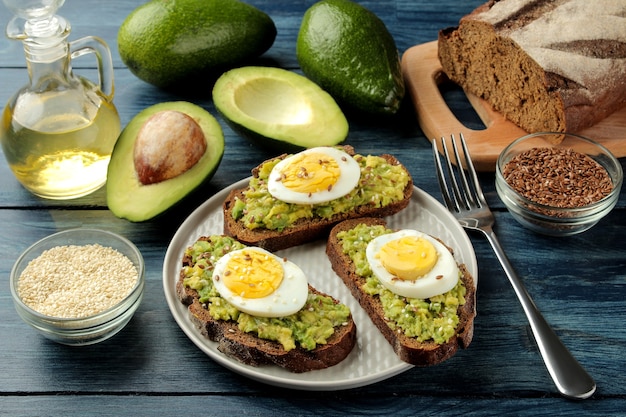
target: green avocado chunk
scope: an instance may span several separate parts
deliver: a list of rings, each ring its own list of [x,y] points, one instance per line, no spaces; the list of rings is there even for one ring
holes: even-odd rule
[[[213,100],[217,109],[232,128],[242,136],[260,145],[283,152],[296,151],[316,146],[333,146],[343,142],[348,133],[348,122],[333,98],[316,84],[304,76],[280,68],[249,66],[231,70],[223,74],[216,82],[213,89]]]
[[[246,246],[227,236],[211,235],[207,240],[199,240],[186,249],[185,255],[190,257],[191,261],[189,265],[182,267],[183,285],[197,291],[199,295],[199,301],[205,305],[212,317],[216,320],[231,320],[236,322],[240,330],[247,333],[255,333],[259,338],[280,342],[286,351],[299,347],[308,350],[313,350],[319,345],[324,345],[333,334],[336,328],[348,322],[351,314],[350,309],[344,304],[335,302],[331,297],[309,292],[306,304],[299,312],[283,317],[259,317],[241,312],[222,298],[215,288],[212,277],[215,264],[219,259],[228,253]]]
[[[123,130],[116,143],[108,167],[106,190],[108,207],[116,216],[136,222],[148,220],[162,213],[177,203],[214,175],[223,157],[225,143],[221,127],[215,118],[203,108],[186,101],[160,103],[147,108],[136,115]],[[178,157],[183,158],[182,167],[172,162]],[[196,157],[191,160],[187,159],[190,148]]]
[[[426,299],[409,298],[397,295],[385,288],[372,271],[365,253],[368,245],[375,237],[394,232],[381,225],[371,226],[360,224],[353,229],[338,233],[337,237],[341,242],[344,253],[352,260],[357,274],[366,280],[362,290],[369,295],[379,298],[384,310],[387,325],[393,329],[415,339],[420,342],[431,341],[438,344],[444,343],[454,336],[459,322],[458,307],[465,303],[466,286],[460,278],[455,287],[446,293]]]
[[[258,228],[272,230],[283,230],[299,220],[305,218],[312,219],[328,219],[337,214],[353,211],[359,206],[368,205],[375,207],[384,207],[395,202],[401,201],[404,197],[404,190],[411,179],[407,171],[401,165],[392,165],[385,159],[379,156],[355,154],[354,158],[360,167],[360,178],[358,186],[346,195],[325,203],[313,204],[300,204],[288,203],[278,200],[269,193],[268,186],[269,175],[280,159],[276,158],[268,161],[261,165],[258,171],[258,177],[251,178],[249,186],[244,192],[245,200],[237,198],[231,213],[234,219],[242,222],[246,228],[253,230]]]
[[[126,17],[118,32],[118,48],[121,59],[137,77],[147,82],[160,87],[171,87],[183,83],[191,84],[209,75],[214,76],[247,60],[261,55],[271,47],[275,39],[277,32],[274,22],[266,13],[251,5],[237,0],[152,0],[138,7]]]
[[[401,70],[399,54],[393,38],[383,22],[373,13],[361,5],[348,0],[324,0],[316,3],[306,11],[297,38],[296,53],[298,61],[305,75],[317,83],[334,97],[341,105],[346,104],[358,110],[374,114],[392,114],[398,111],[405,93],[405,87]]]

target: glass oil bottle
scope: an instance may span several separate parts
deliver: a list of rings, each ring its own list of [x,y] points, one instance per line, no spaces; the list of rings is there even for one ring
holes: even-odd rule
[[[66,41],[70,31],[69,22],[54,13],[66,0],[3,0],[5,4],[16,15],[8,24],[6,34],[11,39],[22,40],[30,82],[14,94],[5,106],[0,127],[0,138],[5,157],[13,173],[23,186],[37,196],[53,199],[69,199],[86,195],[100,188],[106,181],[107,168],[111,153],[121,129],[119,116],[113,102],[113,70],[110,51],[104,41],[96,37],[87,37],[71,42]],[[71,59],[93,52],[97,57],[99,84],[73,73]]]

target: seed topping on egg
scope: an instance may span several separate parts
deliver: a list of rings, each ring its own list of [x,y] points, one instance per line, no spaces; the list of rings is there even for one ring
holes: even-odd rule
[[[249,247],[228,253],[217,262],[213,274],[213,282],[219,294],[239,310],[252,315],[267,317],[283,317],[299,311],[305,305],[308,294],[308,284],[305,274],[298,266],[263,249],[254,247]]]
[[[371,240],[366,249],[366,256],[371,269],[374,274],[385,288],[398,295],[411,298],[425,299],[442,294],[454,288],[459,278],[459,271],[458,266],[449,250],[440,242],[428,235],[415,230],[401,230],[397,232],[383,235]]]
[[[360,168],[358,163],[349,155],[340,149],[328,147],[318,147],[309,149],[288,157],[276,164],[269,176],[268,183],[268,191],[275,198],[285,202],[299,204],[318,204],[339,198],[347,194],[357,186],[360,178]]]
[[[398,279],[405,280],[415,280],[426,275],[436,265],[438,258],[438,254],[434,246],[427,240],[422,237],[412,236],[406,236],[391,241],[384,245],[376,255],[386,270],[395,275]]]

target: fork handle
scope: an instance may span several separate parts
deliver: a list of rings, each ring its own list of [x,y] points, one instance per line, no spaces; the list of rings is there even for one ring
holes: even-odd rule
[[[560,393],[566,397],[574,399],[584,399],[589,397],[596,391],[596,384],[593,379],[573,356],[559,338],[540,312],[523,284],[516,274],[492,229],[488,228],[484,232],[504,270],[521,304],[529,322],[535,340],[548,371]]]

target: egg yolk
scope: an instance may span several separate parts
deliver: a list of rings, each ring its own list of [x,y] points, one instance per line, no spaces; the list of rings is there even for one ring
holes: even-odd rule
[[[230,258],[225,267],[223,274],[220,278],[228,289],[234,293],[244,298],[261,298],[272,294],[281,284],[283,277],[283,267],[277,258],[252,250],[245,250],[235,254]]]
[[[333,158],[323,153],[318,153],[312,152],[310,153],[298,154],[291,158],[289,163],[281,171],[281,181],[284,186],[293,191],[303,193],[314,193],[325,190],[330,191],[340,177],[340,169],[337,161]]]
[[[403,280],[415,280],[425,275],[433,269],[438,259],[438,255],[436,250],[432,243],[422,237],[406,236],[389,242],[384,245],[377,255],[385,269],[390,273]]]

